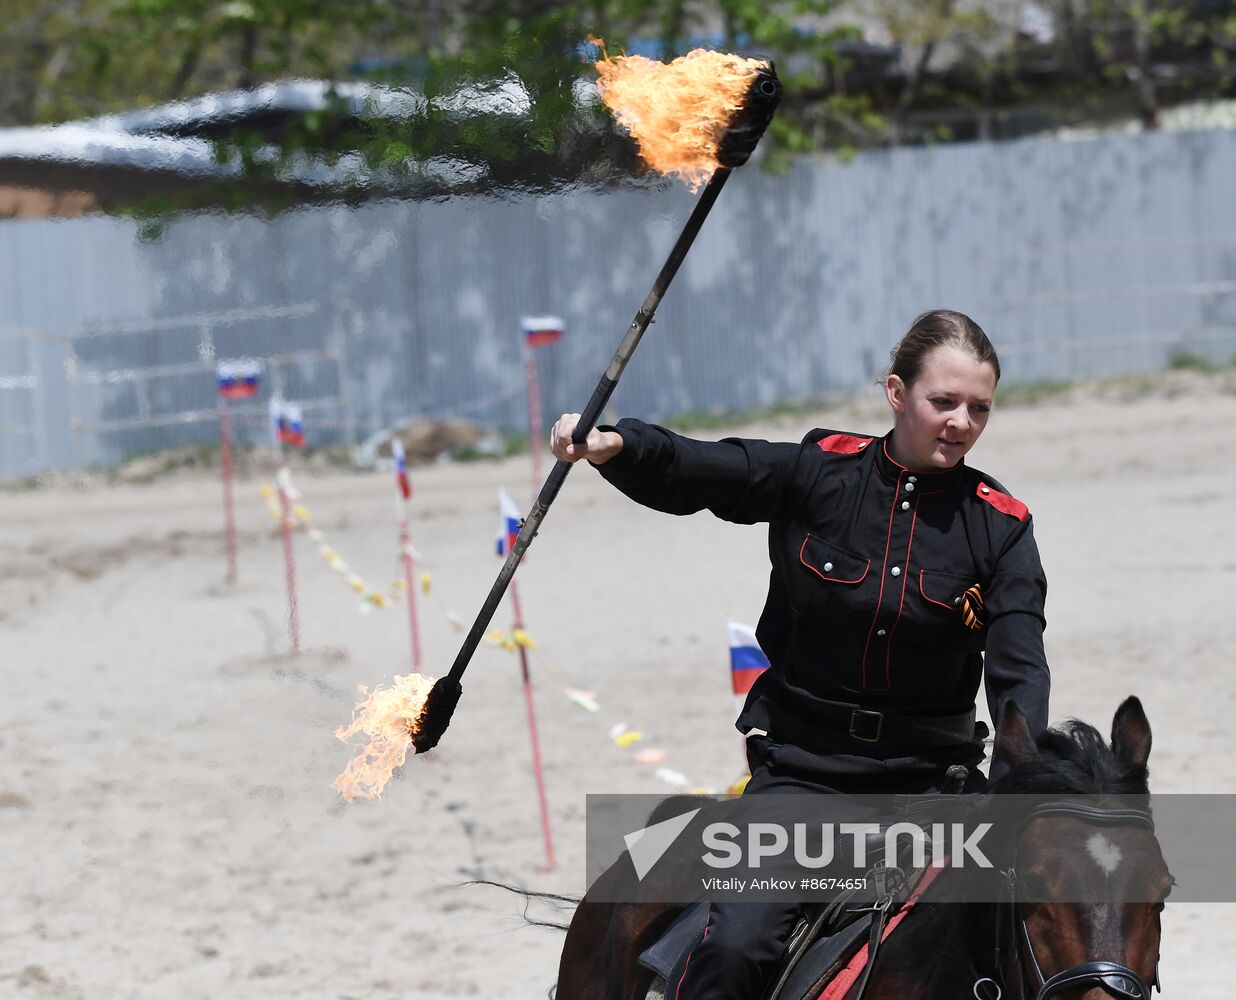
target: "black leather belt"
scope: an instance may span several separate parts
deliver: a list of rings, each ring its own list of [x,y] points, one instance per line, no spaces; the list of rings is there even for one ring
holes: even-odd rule
[[[846,703],[818,700],[811,704],[811,714],[840,727],[854,740],[865,743],[891,742],[901,744],[925,746],[947,746],[969,742],[975,739],[975,709],[963,714],[943,716],[902,715]]]

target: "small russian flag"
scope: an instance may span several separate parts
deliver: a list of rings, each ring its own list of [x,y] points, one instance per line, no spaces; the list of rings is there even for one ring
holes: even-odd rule
[[[300,406],[294,403],[285,403],[283,411],[283,418],[280,430],[280,440],[299,448],[305,447],[305,437],[302,412]]]
[[[565,322],[558,316],[539,316],[537,317],[522,317],[521,324],[527,345],[532,347],[548,345],[561,339],[565,331]]]
[[[261,363],[254,359],[242,359],[238,360],[220,360],[217,366],[217,378],[219,395],[224,398],[246,398],[256,395],[260,387],[261,373]]]
[[[501,557],[507,556],[512,549],[519,533],[522,518],[518,508],[512,499],[503,488],[499,490],[499,501],[501,521],[496,541],[496,554]]]
[[[305,437],[302,412],[298,404],[290,403],[273,397],[270,403],[270,413],[277,440],[281,443],[300,448],[305,447]]]
[[[735,695],[744,696],[749,692],[757,677],[770,666],[769,660],[760,648],[754,629],[750,626],[731,621],[727,622],[729,636],[732,690]]]
[[[399,438],[391,438],[392,454],[394,458],[396,475],[399,488],[404,499],[409,500],[411,496],[411,488],[408,473],[404,446]]]

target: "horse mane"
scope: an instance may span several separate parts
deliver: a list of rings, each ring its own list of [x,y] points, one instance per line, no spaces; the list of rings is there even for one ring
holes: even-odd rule
[[[1004,794],[1051,795],[1060,793],[1083,794],[1148,795],[1148,768],[1125,761],[1113,751],[1096,728],[1077,719],[1070,719],[1059,727],[1046,730],[1037,739],[1037,757],[1011,764],[990,785],[990,792]]]

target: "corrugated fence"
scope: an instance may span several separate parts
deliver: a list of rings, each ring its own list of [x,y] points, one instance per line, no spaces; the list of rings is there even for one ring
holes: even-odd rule
[[[137,223],[108,219],[0,223],[0,479],[112,463],[138,452],[215,439],[214,360],[247,355],[270,359],[262,399],[273,389],[305,403],[309,438],[317,442],[354,440],[409,415],[456,416],[514,430],[526,429],[520,315],[554,313],[567,320],[567,338],[538,352],[546,415],[583,405],[690,210],[693,198],[678,186],[659,190],[573,191],[536,199],[471,199],[302,210],[269,220],[199,215],[172,224],[158,237],[144,237]],[[1226,364],[1236,348],[1236,132],[1198,132],[948,146],[861,155],[853,163],[804,163],[782,178],[747,167],[726,188],[614,398],[617,411],[655,417],[691,410],[742,409],[857,387],[873,378],[900,332],[923,309],[944,305],[973,314],[997,342],[1009,381],[1104,376],[1163,366],[1174,353],[1194,353]],[[264,439],[263,405],[241,406],[242,437]]]

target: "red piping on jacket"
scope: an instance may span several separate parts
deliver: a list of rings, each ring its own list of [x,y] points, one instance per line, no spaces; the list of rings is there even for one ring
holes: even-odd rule
[[[805,560],[804,554],[807,543],[812,537],[808,532],[800,549],[799,557],[801,564],[813,572],[822,579],[832,582],[839,582],[849,584],[853,584],[861,582],[867,574],[869,570],[871,561],[868,559],[863,572],[859,577],[852,580],[843,579],[838,577],[830,577],[825,575]]]
[[[920,569],[920,595],[926,600],[951,611],[955,611],[956,607],[952,605],[933,599],[924,592],[923,585],[923,576],[926,570]]]
[[[710,912],[708,921],[700,941],[688,956],[687,960],[684,966],[682,975],[675,989],[674,998],[677,1000],[688,969],[695,950],[708,936],[712,926],[712,914]]]

